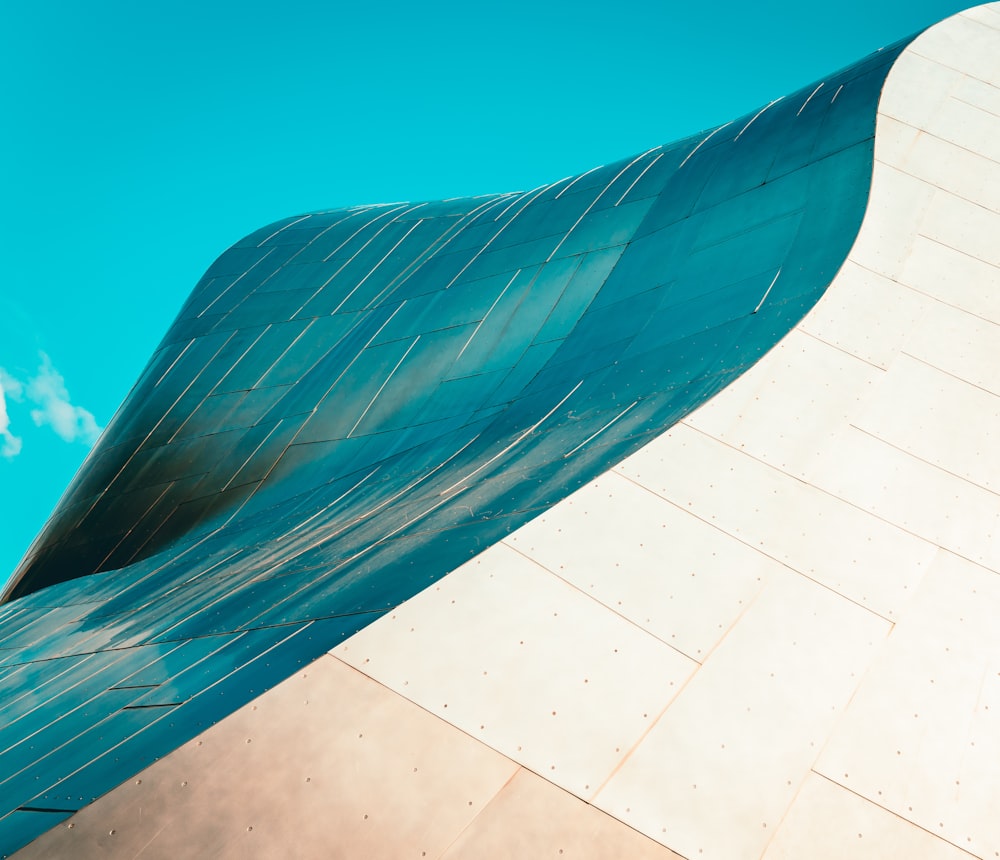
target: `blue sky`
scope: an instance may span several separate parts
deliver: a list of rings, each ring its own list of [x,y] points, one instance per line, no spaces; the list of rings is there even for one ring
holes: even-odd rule
[[[0,389],[0,584],[13,570],[93,442],[128,391],[192,287],[214,258],[241,236],[278,218],[341,205],[448,197],[530,188],[733,119],[965,7],[949,0],[844,0],[835,4],[796,2],[555,2],[515,0],[506,4],[283,2],[51,2],[4,4],[0,14],[0,101],[5,123],[0,139]]]

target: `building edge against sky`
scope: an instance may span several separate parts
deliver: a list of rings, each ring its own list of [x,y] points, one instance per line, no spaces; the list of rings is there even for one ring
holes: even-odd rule
[[[920,37],[895,61],[879,105],[870,205],[859,235],[827,296],[761,362],[663,437],[650,427],[663,413],[627,424],[648,392],[638,377],[612,376],[613,408],[595,396],[566,417],[585,424],[547,436],[562,457],[597,446],[613,427],[654,441],[421,594],[383,617],[307,669],[179,750],[36,842],[33,850],[164,852],[191,837],[234,853],[330,843],[331,837],[391,857],[403,846],[438,857],[501,852],[503,840],[536,839],[549,848],[590,833],[586,848],[634,840],[634,853],[718,856],[887,856],[992,856],[1000,841],[991,807],[998,789],[992,754],[1000,740],[995,613],[996,468],[988,441],[996,394],[998,119],[1000,15],[995,4],[949,20]],[[186,574],[134,549],[134,568],[68,581],[6,605],[5,689],[35,687],[3,737],[7,787],[32,784],[29,748],[49,744],[67,775],[0,819],[7,835],[37,816],[66,817],[76,794],[116,771],[114,760],[191,712],[213,723],[240,679],[254,675],[262,689],[290,672],[308,649],[283,659],[282,647],[310,636],[335,640],[346,616],[266,618],[275,599],[297,594],[313,610],[330,595],[309,593],[309,574],[356,561],[351,553],[385,537],[356,519],[349,553],[321,555],[340,528],[324,507],[365,494],[380,477],[363,472],[328,498],[313,488],[278,512],[294,533],[258,541],[251,558],[202,533],[185,551]],[[782,243],[781,222],[810,223],[808,208],[790,206],[772,155],[714,162],[693,197],[710,205],[677,214],[682,261],[741,234],[726,231],[742,213],[725,205],[751,186],[778,210],[753,229],[815,274],[827,264]],[[503,488],[473,502],[501,518],[510,487],[490,469],[498,461],[520,478],[502,442],[538,451],[544,424],[569,398],[555,373],[524,418],[459,476]],[[412,329],[393,338],[390,317],[363,346],[384,348],[382,376],[361,373],[355,390],[362,411],[341,428],[336,456],[355,463],[372,446],[353,440],[419,342]],[[749,270],[701,299],[741,317],[764,314],[771,299],[806,310],[785,287],[788,261]],[[549,266],[582,222],[603,240],[576,256],[601,256],[618,221],[577,212],[549,244],[515,243],[518,269]],[[849,101],[858,76],[798,94],[790,116]],[[167,625],[135,640],[138,594],[175,610]],[[596,303],[601,323],[627,321],[648,295],[624,288],[618,302]],[[143,440],[160,431],[167,449],[207,399],[204,391],[191,412],[171,424],[170,407]],[[733,124],[733,142],[751,143],[782,106]],[[248,395],[278,384],[231,390],[207,417],[225,423]],[[235,601],[219,571],[256,563]],[[559,493],[514,483],[534,514]],[[609,185],[576,183],[594,203],[640,159],[608,174]],[[695,140],[676,160],[683,167],[720,153]],[[354,609],[364,598],[354,572],[335,589]],[[683,380],[701,395],[722,387],[712,370]],[[416,531],[407,561],[441,554]],[[456,310],[472,335],[492,308]],[[402,486],[410,496],[428,462],[400,457],[414,477]],[[272,311],[295,287],[254,292]],[[405,220],[383,260],[425,221]],[[853,130],[818,122],[817,145]],[[247,607],[265,622],[233,627],[228,622]],[[152,454],[133,466],[141,479],[161,466]],[[552,288],[568,296],[582,262]],[[168,371],[184,361],[184,349],[167,344]],[[209,281],[191,300],[227,294]],[[639,341],[640,370],[658,344]],[[492,294],[493,309],[516,283],[516,276]],[[176,463],[197,463],[197,446],[188,446]],[[451,479],[433,489],[446,500],[456,487]],[[405,283],[405,259],[386,285]],[[612,339],[614,362],[632,355]],[[336,782],[346,760],[352,762],[349,783]],[[190,614],[195,579],[203,599]],[[487,374],[497,346],[480,356]],[[263,507],[249,522],[272,523]],[[315,718],[315,735],[294,729]]]

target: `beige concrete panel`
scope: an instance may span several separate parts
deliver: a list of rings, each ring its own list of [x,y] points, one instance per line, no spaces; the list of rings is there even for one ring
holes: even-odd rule
[[[880,157],[880,143],[879,139],[882,117],[891,117],[918,128],[928,128],[943,109],[947,102],[961,85],[962,74],[958,71],[946,68],[933,60],[911,50],[905,50],[897,59],[883,89],[878,109],[879,115],[876,138],[876,158]]]
[[[865,361],[882,368],[887,368],[904,343],[912,327],[928,313],[936,313],[939,305],[929,297],[892,280],[865,269],[849,259],[836,277],[835,288],[828,291],[797,328]]]
[[[889,623],[816,584],[790,573],[771,580],[755,602],[595,799],[595,804],[687,857],[736,859],[759,858],[865,670],[867,664],[890,630]]]
[[[965,254],[996,266],[1000,266],[1000,243],[995,239],[1000,233],[1000,214],[937,188],[934,194],[934,200],[920,226],[920,232],[927,237],[949,247],[960,250]]]
[[[814,773],[810,773],[764,855],[762,860],[845,860],[888,860],[892,858],[919,858],[923,860],[969,860],[970,855],[938,837],[875,804]]]
[[[1000,164],[968,149],[887,117],[882,117],[879,127],[879,158],[896,168],[919,178],[964,199],[994,211],[1000,211]],[[984,114],[981,126],[992,129],[994,136],[1000,119]]]
[[[963,17],[969,18],[1000,31],[1000,6],[996,3],[991,3],[974,7],[963,12]]]
[[[508,544],[693,659],[701,662],[759,591],[763,582],[781,565],[621,475],[609,472],[508,537]]]
[[[952,92],[952,99],[945,105],[946,109],[953,103],[975,109],[988,115],[984,117],[977,115],[977,119],[992,123],[991,117],[1000,119],[1000,88],[970,77],[963,77]],[[995,152],[1000,152],[1000,144],[995,140],[991,141],[983,140],[984,150],[969,146],[986,155],[991,155]],[[968,127],[960,121],[952,123],[966,132]],[[972,139],[971,135],[963,133],[963,139],[967,141]],[[951,117],[942,118],[941,124],[945,125],[944,120]],[[992,13],[996,18],[1000,15]]]
[[[590,797],[683,686],[698,664],[506,545],[499,543],[339,646],[334,653],[401,694],[580,797]]]
[[[901,280],[911,287],[950,305],[977,315],[993,322],[1000,322],[1000,266],[983,261],[962,251],[923,236],[917,236],[913,243],[912,251],[902,271]]]
[[[933,314],[925,317],[914,327],[906,342],[905,350],[907,354],[944,372],[994,394],[1000,394],[1000,324],[947,305],[938,305]]]
[[[993,857],[1000,848],[1000,818],[996,810],[1000,792],[1000,692],[1000,576],[943,550],[928,572],[913,603],[870,670],[815,768],[823,775],[980,857]]]
[[[304,857],[369,858],[438,857],[517,771],[515,764],[332,657],[327,655],[72,817],[67,824],[46,833],[22,851],[18,857],[86,857],[171,858],[187,856],[218,857]]]
[[[897,281],[907,260],[914,235],[921,231],[923,222],[936,192],[933,186],[885,164],[877,163],[873,178],[871,195],[864,222],[849,257],[856,264]]]
[[[703,434],[682,423],[622,463],[616,470],[685,508],[697,516],[825,586],[887,618],[892,618],[932,555],[934,549],[924,541],[845,502]]]
[[[685,420],[687,424],[787,473],[800,476],[840,426],[848,422],[869,389],[885,373],[878,368],[804,332],[793,329],[769,355],[767,361],[759,363]]]
[[[585,858],[596,860],[681,860],[678,855],[606,814],[530,772],[522,769],[515,776],[461,835],[445,854],[443,860],[528,860],[545,857],[564,859]]]
[[[996,60],[996,51],[998,42],[997,29],[963,13],[948,19],[944,26],[935,26],[926,31],[911,45],[910,50],[952,69],[957,69],[980,80],[1000,87],[1000,65]]]
[[[995,492],[1000,488],[1000,397],[907,355],[903,354],[879,383],[855,423],[859,428],[947,471]],[[960,342],[952,347],[957,350],[963,348]],[[993,354],[1000,355],[996,347]]]
[[[886,566],[876,574],[882,577],[887,570],[896,577],[906,570],[912,572],[902,586],[904,596],[912,593],[930,559],[935,544],[1000,571],[1000,509],[996,495],[915,457],[855,428],[846,428],[817,464],[809,478],[810,482],[925,540],[925,552],[918,565],[902,558],[895,561],[887,559]]]
[[[930,116],[922,123],[908,123],[938,138],[949,141],[995,162],[1000,161],[1000,142],[996,137],[995,129],[1000,116],[1000,89],[973,78],[959,76],[954,72],[956,80],[951,91],[951,96]]]

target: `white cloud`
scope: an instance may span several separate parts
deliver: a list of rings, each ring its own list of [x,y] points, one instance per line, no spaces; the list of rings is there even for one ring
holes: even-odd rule
[[[16,378],[0,367],[0,456],[10,459],[18,455],[22,448],[22,439],[11,431],[11,417],[7,406],[10,401],[19,402],[26,399],[35,407],[29,412],[36,426],[50,426],[61,439],[68,442],[80,441],[92,445],[100,434],[101,430],[91,412],[71,402],[63,377],[53,366],[49,357],[44,353],[39,353],[41,362],[36,374],[25,381]]]
[[[38,408],[31,410],[31,417],[37,426],[49,425],[64,441],[71,442],[78,440],[91,444],[95,442],[101,431],[92,413],[81,407],[72,404],[62,376],[53,366],[49,357],[44,353],[40,353],[42,361],[37,374],[28,381],[25,387],[27,396]]]
[[[21,384],[7,373],[4,369],[0,367],[0,442],[0,456],[11,459],[19,454],[22,446],[22,440],[11,432],[9,428],[9,416],[7,410],[6,400],[7,396],[17,400],[21,398]]]

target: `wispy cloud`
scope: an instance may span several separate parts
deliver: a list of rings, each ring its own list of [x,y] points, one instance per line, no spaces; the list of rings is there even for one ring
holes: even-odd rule
[[[0,455],[6,458],[11,458],[19,454],[22,446],[22,440],[10,431],[10,424],[6,401],[8,396],[12,399],[19,400],[21,396],[22,388],[21,384],[0,367],[0,439],[2,443],[0,447]]]
[[[26,391],[28,398],[40,408],[31,410],[31,417],[37,426],[49,425],[64,440],[69,442],[80,440],[90,444],[95,442],[101,431],[92,413],[81,407],[71,404],[63,376],[54,368],[48,355],[41,353],[42,362],[36,375],[27,382]]]
[[[35,407],[29,412],[36,426],[49,426],[63,440],[69,442],[79,441],[93,445],[102,430],[89,410],[72,403],[62,375],[55,369],[48,355],[40,353],[40,363],[37,373],[23,382],[0,368],[0,455],[10,458],[21,452],[22,440],[11,431],[7,400],[19,401],[26,399]]]

